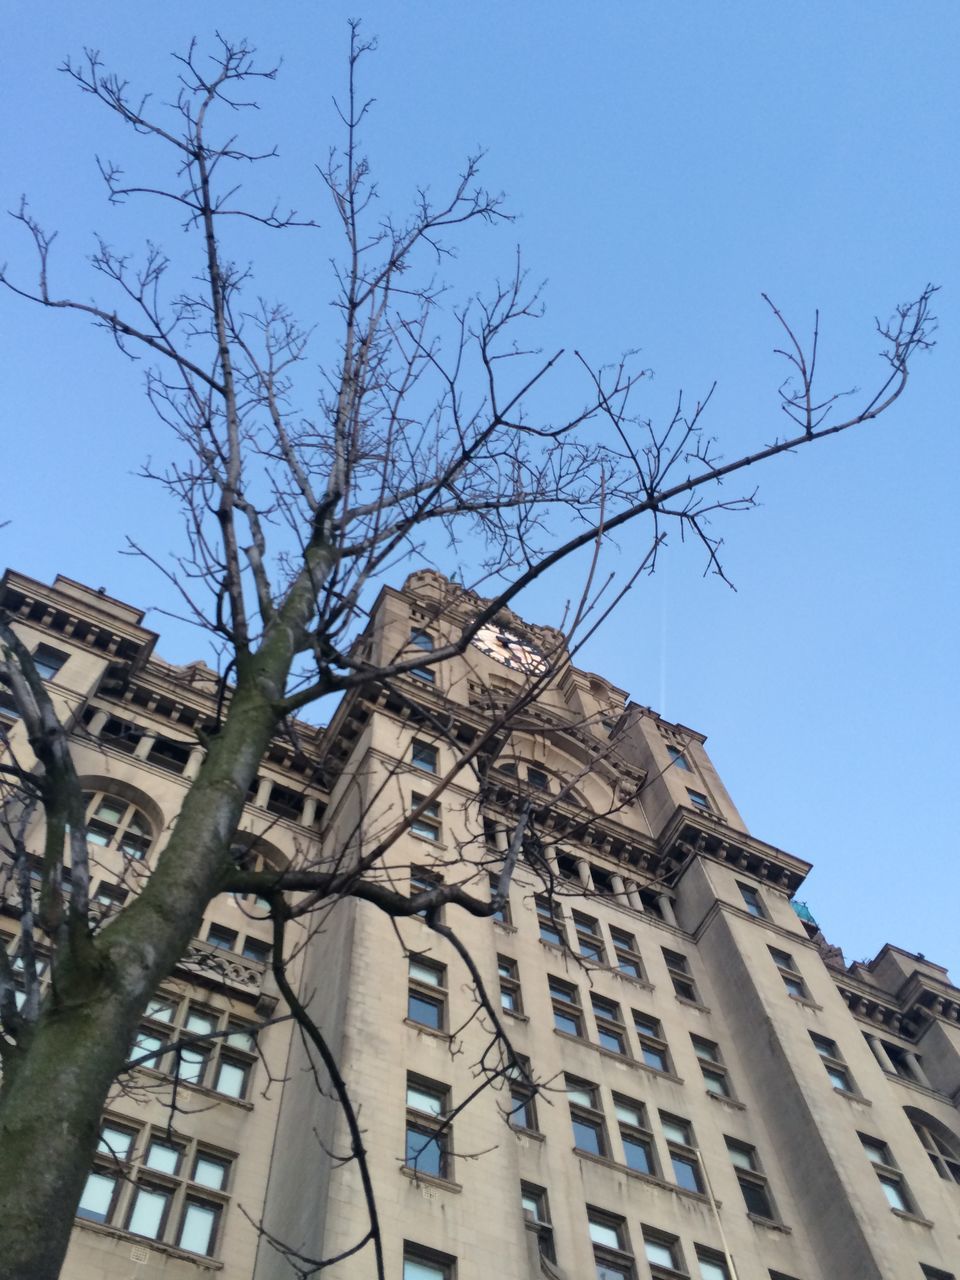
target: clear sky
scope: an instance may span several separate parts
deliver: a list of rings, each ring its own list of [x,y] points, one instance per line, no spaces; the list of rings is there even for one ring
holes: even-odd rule
[[[333,124],[330,97],[342,88],[347,15],[360,15],[381,44],[365,75],[378,104],[367,138],[386,201],[400,209],[417,182],[442,184],[470,150],[487,148],[486,179],[506,192],[519,221],[469,242],[462,269],[479,286],[507,267],[518,240],[533,278],[548,280],[542,345],[577,347],[597,362],[636,346],[655,373],[644,408],[661,415],[681,387],[694,398],[719,381],[710,424],[728,458],[769,441],[779,430],[774,330],[759,298],[764,290],[801,326],[821,308],[824,367],[833,389],[868,384],[878,371],[873,318],[938,282],[939,348],[917,362],[909,393],[880,424],[776,462],[759,474],[761,508],[723,521],[724,563],[738,591],[701,575],[702,562],[686,548],[672,547],[656,578],[641,584],[582,658],[641,702],[708,734],[708,749],[753,833],[817,865],[802,895],[849,960],[871,956],[888,940],[947,964],[960,981],[954,812],[958,585],[958,179],[960,7],[952,0],[910,5],[855,0],[618,2],[300,3],[20,5],[6,0],[4,22],[0,195],[9,209],[24,191],[47,223],[60,228],[55,264],[83,298],[95,287],[76,265],[95,229],[135,245],[138,229],[103,204],[93,156],[135,156],[122,132],[54,68],[87,44],[136,85],[170,95],[172,52],[215,29],[245,36],[283,66],[255,128],[282,146],[274,183],[302,208],[327,218],[312,163],[325,157]],[[174,541],[170,509],[134,471],[166,450],[140,391],[141,373],[78,317],[41,312],[2,296],[5,435],[3,561],[44,580],[60,571],[137,604],[164,604],[164,586],[143,562],[117,555],[128,532],[160,552]],[[289,297],[304,320],[324,322],[330,290],[324,252],[289,241],[257,273],[265,292]],[[200,638],[152,614],[164,656],[179,662],[196,656]],[[557,583],[524,602],[531,620],[556,621]],[[0,259],[22,260],[12,223],[0,232]]]

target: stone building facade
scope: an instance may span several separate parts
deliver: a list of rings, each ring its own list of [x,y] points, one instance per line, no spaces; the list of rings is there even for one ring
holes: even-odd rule
[[[560,637],[508,615],[482,631],[464,655],[344,699],[323,731],[302,725],[268,752],[246,810],[237,856],[264,866],[347,864],[384,843],[373,877],[405,892],[449,882],[487,900],[522,814],[531,816],[505,907],[493,918],[444,907],[445,937],[417,914],[391,922],[372,904],[347,898],[291,938],[290,972],[342,1069],[365,1137],[389,1277],[405,1280],[624,1280],[955,1280],[960,1272],[960,995],[941,966],[887,944],[870,964],[846,965],[797,898],[810,865],[750,835],[706,753],[702,735],[635,704],[602,677],[553,662]],[[150,1007],[129,1073],[111,1100],[65,1275],[181,1280],[218,1272],[231,1280],[280,1280],[291,1268],[252,1224],[259,1222],[306,1260],[348,1252],[367,1232],[366,1207],[342,1112],[277,1001],[262,903],[216,900],[190,953]],[[96,898],[105,920],[150,868],[203,755],[198,732],[216,720],[218,683],[206,666],[163,663],[138,610],[61,577],[50,587],[8,571],[1,590],[71,732],[86,790]],[[477,602],[427,571],[381,593],[362,644],[375,663],[456,636]],[[374,1275],[370,1244],[321,1273],[337,1280]],[[492,1016],[478,1005],[478,978],[523,1069],[507,1065]],[[0,689],[0,709],[12,749],[27,758],[21,731]],[[0,918],[6,947],[17,950],[13,912]],[[195,1034],[177,1053],[162,1046]]]

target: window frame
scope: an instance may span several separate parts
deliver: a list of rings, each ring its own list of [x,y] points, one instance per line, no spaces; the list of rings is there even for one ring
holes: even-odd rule
[[[814,1048],[823,1063],[827,1075],[835,1089],[843,1093],[860,1096],[847,1065],[840,1052],[839,1048],[834,1040],[811,1030],[809,1034]]]
[[[920,1215],[916,1203],[902,1172],[894,1160],[888,1144],[881,1139],[859,1132],[858,1134],[866,1156],[872,1166],[880,1184],[889,1208],[894,1212],[906,1214],[915,1217]],[[900,1203],[894,1203],[894,1199],[898,1199]]]
[[[446,966],[418,955],[409,955],[408,960],[407,1022],[437,1034],[446,1034],[447,1018],[448,1014],[447,1003]],[[430,1005],[438,1010],[438,1021],[436,1026],[412,1016],[411,998],[419,999],[421,1003]],[[436,983],[414,972],[414,965],[425,971],[431,971],[437,975]]]
[[[735,881],[743,901],[744,909],[753,917],[759,919],[765,919],[769,918],[758,888],[755,886],[746,884],[740,881]]]
[[[523,1005],[518,962],[513,958],[498,954],[497,958],[499,989],[500,993],[500,1007],[506,1012],[519,1017],[523,1016]]]
[[[649,1070],[668,1075],[674,1074],[668,1045],[662,1034],[662,1026],[659,1020],[634,1008],[632,1014],[634,1030],[640,1044],[641,1054],[639,1061]],[[664,1066],[656,1066],[647,1060],[647,1052],[662,1058]],[[655,1034],[650,1028],[656,1028]]]
[[[578,986],[548,973],[548,986],[553,1014],[553,1023],[555,1032],[579,1039],[584,1039],[584,1019]],[[562,1019],[568,1022],[576,1029],[572,1031],[558,1024]]]
[[[619,1003],[595,992],[591,992],[591,1007],[597,1031],[597,1043],[606,1051],[622,1057],[630,1057],[627,1032]],[[604,1041],[605,1036],[616,1043],[616,1048]]]
[[[641,956],[634,935],[615,926],[610,926],[610,935],[617,971],[626,976],[640,982],[647,982]]]
[[[537,894],[533,897],[538,923],[540,941],[549,946],[562,948],[566,945],[566,941],[562,910],[559,904],[546,895]],[[555,937],[545,936],[554,933]]]
[[[778,1222],[779,1218],[774,1200],[770,1192],[768,1179],[763,1171],[756,1148],[752,1145],[725,1135],[725,1142],[744,1201],[748,1215],[765,1221]],[[751,1206],[750,1195],[762,1197],[764,1204],[769,1212],[765,1213]],[[742,1157],[743,1163],[734,1158],[734,1153]]]
[[[661,951],[676,997],[686,1003],[702,1005],[697,987],[692,976],[688,957],[669,948],[662,947]]]
[[[437,746],[422,739],[414,738],[411,743],[410,752],[410,762],[413,767],[425,773],[436,776],[439,771],[439,750]]]
[[[450,1091],[449,1086],[408,1071],[406,1079],[405,1106],[405,1138],[403,1167],[415,1176],[434,1178],[444,1181],[452,1181],[452,1133],[447,1119],[450,1109]],[[437,1102],[437,1110],[424,1110],[411,1103],[411,1092],[418,1092],[425,1097],[431,1097]],[[432,1146],[436,1151],[437,1170],[420,1168],[417,1163]],[[410,1162],[410,1136],[412,1132],[424,1138],[415,1155],[414,1162]]]
[[[780,975],[786,989],[791,998],[811,1003],[811,998],[806,983],[792,955],[779,948],[768,946],[770,956]]]
[[[691,1043],[706,1085],[706,1092],[715,1097],[720,1097],[730,1100],[735,1099],[728,1069],[725,1064],[718,1044],[704,1037],[691,1032]],[[722,1086],[718,1089],[711,1089],[710,1084],[711,1077]]]
[[[536,1232],[539,1255],[554,1264],[556,1260],[552,1223],[549,1207],[549,1201],[546,1189],[537,1185],[521,1180],[521,1207],[528,1230]],[[527,1201],[532,1201],[532,1209],[528,1208]]]
[[[143,1239],[182,1249],[195,1258],[218,1258],[224,1218],[229,1207],[238,1156],[199,1139],[177,1134],[171,1136],[165,1127],[134,1122],[127,1117],[106,1115],[101,1122],[101,1134],[76,1215],[78,1222],[92,1222],[112,1227],[135,1239]],[[191,1204],[212,1212],[213,1220],[205,1251],[195,1250],[182,1242]],[[112,1180],[114,1185],[106,1213],[99,1217],[83,1211],[83,1201],[89,1181],[94,1176]],[[154,1233],[135,1230],[133,1225],[142,1194],[163,1196],[160,1218]],[[201,1159],[217,1164],[224,1172],[220,1187],[196,1179],[196,1175]],[[123,1132],[131,1139],[122,1158],[103,1149],[106,1132]],[[173,1171],[147,1164],[153,1147],[162,1147],[177,1152]]]
[[[584,960],[606,966],[607,960],[603,937],[598,920],[574,909],[571,914],[576,940],[577,951]]]
[[[635,1173],[661,1180],[660,1167],[655,1139],[649,1124],[646,1106],[642,1102],[629,1098],[624,1095],[614,1094],[614,1115],[617,1122],[626,1167]],[[628,1153],[628,1144],[635,1148],[644,1149],[647,1168],[639,1168],[631,1162]],[[626,1117],[622,1112],[632,1112],[636,1118]]]
[[[581,1078],[569,1075],[564,1075],[564,1086],[571,1118],[574,1140],[574,1151],[594,1157],[610,1158],[610,1146],[598,1086]],[[594,1134],[596,1141],[596,1150],[578,1144],[577,1125]],[[588,1101],[571,1099],[571,1093],[587,1095]]]
[[[412,818],[408,830],[411,835],[435,845],[443,844],[442,808],[439,800],[428,801],[425,795],[412,791],[410,813],[414,812],[423,805],[423,810],[416,818]]]

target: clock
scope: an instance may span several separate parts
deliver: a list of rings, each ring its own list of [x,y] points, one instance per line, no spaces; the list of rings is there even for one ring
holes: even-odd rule
[[[535,645],[506,628],[488,622],[480,627],[471,643],[481,652],[511,669],[527,675],[541,674],[546,668],[546,661],[543,655]]]

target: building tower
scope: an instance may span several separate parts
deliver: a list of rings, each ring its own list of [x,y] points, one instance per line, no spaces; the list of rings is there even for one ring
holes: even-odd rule
[[[635,704],[604,678],[556,661],[560,636],[504,613],[461,656],[346,696],[323,731],[304,725],[272,746],[250,795],[236,856],[251,865],[355,865],[407,821],[364,877],[412,895],[441,882],[488,901],[505,861],[519,854],[504,906],[490,918],[452,906],[391,921],[371,902],[347,896],[291,936],[290,973],[342,1072],[363,1131],[390,1280],[679,1280],[955,1280],[960,1270],[960,998],[941,966],[887,944],[872,962],[847,966],[797,897],[810,865],[750,835],[709,759],[702,735]],[[280,1015],[262,903],[227,898],[213,902],[199,939],[148,1010],[132,1069],[111,1100],[65,1274],[179,1280],[220,1272],[231,1280],[280,1280],[291,1268],[254,1222],[305,1259],[347,1255],[321,1274],[339,1280],[374,1276],[371,1247],[347,1254],[368,1232],[367,1209],[345,1122],[321,1062]],[[156,639],[135,609],[61,577],[50,587],[7,572],[1,591],[71,733],[86,789],[97,898],[106,918],[149,870],[203,753],[196,730],[216,717],[217,679],[202,663],[174,668],[153,655]],[[477,611],[478,600],[429,571],[380,594],[361,644],[374,661],[448,642]],[[26,752],[8,699],[0,703],[12,747]],[[15,955],[16,920],[9,910],[0,925]],[[163,1046],[186,1035],[199,1039],[174,1053]]]

